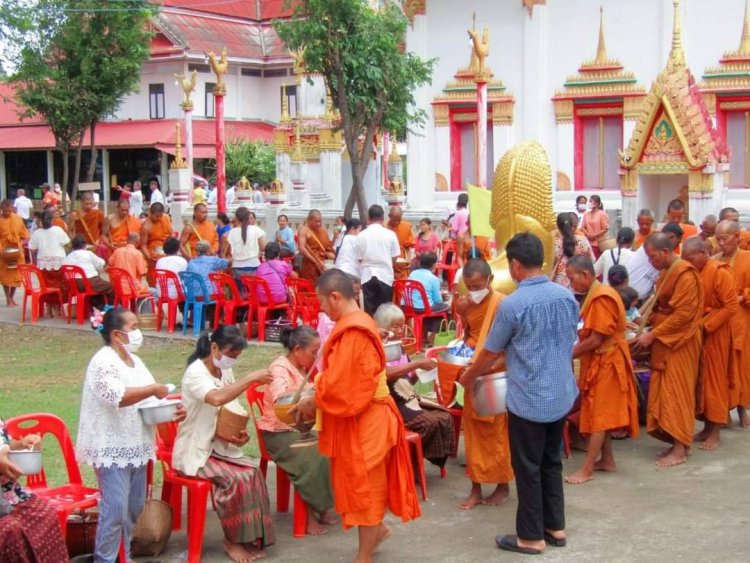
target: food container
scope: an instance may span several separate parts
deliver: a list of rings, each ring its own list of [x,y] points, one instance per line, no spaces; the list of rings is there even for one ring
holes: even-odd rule
[[[398,361],[403,354],[403,349],[401,340],[395,340],[384,343],[385,354],[386,356],[386,361],[389,362]]]
[[[249,418],[244,408],[237,404],[233,401],[220,408],[217,418],[217,424],[215,434],[218,438],[228,441],[240,438],[242,431],[247,429]]]
[[[418,378],[421,383],[429,383],[434,382],[437,377],[437,371],[438,373],[437,367],[428,370],[418,369],[417,368],[416,373]]]
[[[472,361],[472,357],[468,357],[458,356],[453,354],[448,350],[444,350],[440,355],[440,360],[446,363],[456,365],[465,366],[469,365]]]
[[[295,418],[288,413],[294,406],[297,403],[293,403],[296,392],[288,392],[279,397],[274,404],[274,411],[278,419],[283,423],[294,426],[296,423]],[[314,389],[311,388],[303,391],[300,398],[303,399],[314,395]]]
[[[177,407],[180,403],[179,399],[174,400],[170,400],[155,402],[151,402],[138,407],[145,424],[154,425],[166,422],[173,421]]]
[[[8,453],[8,460],[23,471],[25,475],[34,475],[40,473],[42,470],[42,450],[13,450]]]
[[[325,270],[329,270],[335,268],[335,261],[330,259],[325,259],[327,260],[323,260],[323,265]]]
[[[21,254],[20,249],[17,247],[8,246],[0,254],[0,256],[6,264],[6,268],[11,269],[16,269],[18,265],[18,260]]]
[[[480,416],[492,416],[506,412],[507,377],[505,372],[501,372],[482,376],[475,379],[472,389],[472,400],[475,412]]]

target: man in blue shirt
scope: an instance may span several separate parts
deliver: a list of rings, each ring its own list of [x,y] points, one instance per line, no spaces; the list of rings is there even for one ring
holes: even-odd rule
[[[433,273],[437,262],[437,257],[434,253],[426,252],[420,255],[419,260],[420,266],[410,274],[408,279],[420,282],[424,287],[427,299],[431,308],[432,312],[440,312],[449,310],[448,304],[444,302],[440,289],[440,279]],[[425,307],[421,295],[415,291],[411,293],[414,307],[419,311],[424,311]]]
[[[210,246],[207,241],[199,241],[196,246],[197,257],[188,262],[187,271],[199,274],[203,279],[207,287],[211,293],[216,293],[216,288],[209,278],[209,273],[223,271],[229,267],[231,261],[213,256],[209,256],[208,253]]]
[[[516,477],[518,504],[516,519],[516,535],[497,535],[496,542],[501,549],[528,554],[540,554],[547,543],[557,547],[566,545],[562,467],[560,450],[565,419],[579,393],[572,371],[572,349],[577,336],[579,307],[570,291],[552,282],[543,273],[544,253],[541,241],[532,233],[521,233],[514,236],[506,246],[510,275],[518,286],[517,290],[501,302],[485,346],[459,380],[465,386],[470,386],[476,377],[487,372],[501,353],[506,352],[508,428],[513,469]]]

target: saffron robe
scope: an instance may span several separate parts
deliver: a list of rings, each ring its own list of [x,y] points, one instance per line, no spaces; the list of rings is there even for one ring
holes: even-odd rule
[[[152,256],[148,261],[148,265],[147,282],[150,287],[154,287],[156,282],[155,275],[155,266],[156,262],[163,254],[163,244],[173,233],[172,225],[169,216],[163,215],[160,220],[156,221],[150,218],[146,220],[141,228],[141,239],[143,244],[145,235],[145,243]]]
[[[397,236],[399,243],[402,258],[408,258],[408,251],[415,246],[416,242],[412,229],[411,223],[402,219],[396,227],[388,225],[388,229],[394,232]],[[409,270],[409,263],[399,264],[394,267],[394,279],[404,279],[408,278]]]
[[[100,242],[103,225],[105,220],[105,216],[103,212],[96,207],[84,213],[81,209],[78,211],[73,225],[74,235],[80,235],[84,237],[88,245],[96,245]]]
[[[472,400],[472,393],[467,389],[464,395],[464,405],[462,419],[467,467],[467,472],[472,482],[493,484],[508,483],[514,478],[511,462],[507,424],[507,413],[490,416],[480,416],[475,412]],[[479,323],[475,356],[482,350],[500,302],[505,296],[493,290],[476,308],[482,307],[485,313]],[[469,329],[477,333],[477,327],[469,325]],[[470,319],[479,320],[476,312]]]
[[[7,247],[14,247],[19,249],[17,264],[25,264],[24,248],[23,250],[24,243],[29,239],[29,234],[26,228],[24,220],[14,212],[7,218],[0,216],[0,253]],[[19,287],[21,284],[21,276],[18,268],[8,268],[5,260],[0,260],[0,284],[7,287]]]
[[[734,373],[736,377],[730,398],[730,406],[738,405],[744,407],[750,405],[750,251],[738,249],[732,257],[715,256],[719,261],[730,264],[736,278],[738,296],[744,296],[745,302],[740,306],[738,314],[734,315],[732,319],[732,336],[734,348],[733,360],[736,367]]]
[[[648,234],[644,235],[639,232],[641,231],[636,231],[636,235],[632,248],[633,252],[634,251],[641,247],[645,243],[646,239],[655,231],[651,230]]]
[[[68,232],[68,226],[63,219],[59,217],[54,217],[51,225],[60,227],[67,234]]]
[[[578,381],[581,407],[579,427],[582,434],[589,434],[621,428],[625,428],[630,436],[636,438],[639,434],[638,406],[632,362],[629,347],[625,339],[626,321],[624,306],[618,293],[612,287],[597,282],[591,287],[581,310],[583,328],[579,330],[579,340],[583,341],[595,332],[606,337],[604,341],[597,349],[580,357],[580,376]]]
[[[121,220],[116,216],[111,217],[109,220],[109,230],[108,235],[110,244],[116,248],[126,246],[128,237],[130,233],[136,233],[140,232],[141,224],[137,217],[130,215],[125,219]],[[113,222],[119,219],[118,223]]]
[[[685,260],[677,259],[668,270],[662,271],[656,284],[657,299],[652,314],[652,333],[656,338],[651,347],[651,377],[649,387],[647,422],[647,431],[659,439],[668,437],[688,446],[693,440],[696,394],[702,340],[700,323],[703,313],[703,298],[699,272]]]
[[[202,240],[209,243],[211,251],[215,256],[218,252],[218,234],[215,226],[207,220],[202,223],[198,223],[194,222],[184,228],[188,231],[188,239],[186,245],[190,251],[190,256],[193,257],[197,256],[196,245]]]
[[[750,231],[746,231],[742,230],[744,231],[740,231],[740,237],[739,248],[742,250],[750,250]]]
[[[732,339],[731,320],[739,312],[739,305],[737,301],[737,285],[736,278],[729,265],[712,259],[707,262],[701,273],[701,280],[703,289],[704,313],[701,323],[704,333],[703,353],[701,360],[701,377],[698,411],[706,421],[725,425],[728,421],[728,411],[731,406],[730,401],[730,385],[734,385],[734,377],[730,376],[736,367],[733,360],[734,350]]]
[[[326,229],[322,228],[312,229],[305,227],[307,230],[306,241],[306,248],[309,253],[317,257],[324,262],[327,258],[326,253],[333,253],[333,246]],[[317,268],[316,264],[303,255],[299,276],[300,277],[309,281],[314,285],[321,273]]]
[[[356,526],[373,526],[382,523],[386,506],[404,521],[419,517],[420,513],[408,445],[406,441],[403,421],[385,383],[385,353],[374,321],[363,311],[355,311],[339,319],[333,329],[323,349],[323,372],[317,377],[315,397],[322,423],[319,433],[319,448],[321,453],[329,458],[336,511],[341,513],[344,530]]]

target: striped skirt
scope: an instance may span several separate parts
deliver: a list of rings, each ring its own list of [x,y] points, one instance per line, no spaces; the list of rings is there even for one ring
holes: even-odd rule
[[[455,451],[455,438],[453,418],[450,412],[440,409],[422,406],[422,411],[404,424],[406,428],[420,435],[422,443],[424,457],[437,466],[443,467],[448,456]]]
[[[11,563],[63,562],[69,560],[67,550],[61,534],[60,525],[55,511],[47,501],[33,496],[27,500],[14,505],[11,513],[0,518],[0,561]]]
[[[226,539],[232,543],[249,544],[258,543],[262,548],[275,543],[270,505],[266,484],[261,472],[250,460],[243,458],[231,459],[212,455],[197,473],[198,477],[211,481],[214,486],[214,499],[219,517]]]

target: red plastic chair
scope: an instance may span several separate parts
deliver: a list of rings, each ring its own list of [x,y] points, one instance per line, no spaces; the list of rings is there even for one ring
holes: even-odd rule
[[[154,298],[147,290],[137,287],[135,281],[129,272],[120,268],[111,267],[107,270],[114,293],[114,299],[113,306],[127,308],[136,313],[138,312],[138,300],[150,300],[153,308],[154,306]]]
[[[185,298],[180,279],[176,273],[168,270],[156,269],[155,272],[156,279],[159,290],[159,297],[156,307],[156,320],[157,332],[161,331],[163,316],[163,306],[167,305],[167,327],[168,333],[173,333],[175,329],[176,319],[179,304],[184,302]],[[170,297],[170,293],[176,293],[176,297]],[[185,323],[188,321],[183,319]]]
[[[412,455],[412,462],[414,467],[417,468],[417,475],[420,485],[423,501],[427,501],[426,476],[424,464],[424,458],[422,446],[421,436],[413,431],[406,430],[405,433],[406,440],[409,445],[410,451]]]
[[[89,316],[91,305],[91,296],[103,297],[107,301],[106,296],[94,291],[83,269],[77,266],[71,265],[64,265],[60,268],[68,287],[67,322],[70,325],[73,308],[73,302],[75,299],[77,324],[82,325]],[[79,280],[84,289],[80,290],[78,284]]]
[[[246,290],[249,307],[247,323],[247,338],[249,341],[252,337],[252,315],[254,311],[257,318],[258,328],[258,339],[261,343],[265,341],[265,324],[268,311],[281,310],[287,312],[287,316],[292,316],[292,308],[288,302],[279,303],[275,302],[269,286],[266,280],[259,276],[253,275],[244,275],[240,277],[243,285]],[[261,296],[265,297],[266,304],[261,303]]]
[[[244,307],[248,307],[248,326],[251,326],[252,311],[249,307],[249,303],[247,299],[243,298],[232,275],[221,273],[209,273],[209,279],[215,286],[217,292],[213,296],[216,302],[213,331],[218,328],[222,311],[224,316],[223,323],[229,325],[237,323],[237,309]],[[231,298],[226,296],[231,294]]]
[[[172,422],[157,424],[157,449],[156,456],[162,465],[163,479],[162,500],[169,503],[173,509],[173,530],[180,530],[181,523],[182,487],[186,487],[188,492],[188,518],[187,527],[188,549],[187,563],[200,563],[201,560],[208,498],[212,491],[212,485],[210,481],[198,478],[187,477],[176,472],[172,467],[172,452],[177,432],[178,423]]]
[[[397,305],[404,308],[403,309],[406,320],[412,319],[414,332],[417,340],[417,346],[418,350],[422,350],[424,318],[440,318],[448,320],[448,315],[447,311],[439,312],[433,312],[428,301],[424,287],[421,282],[414,280],[395,280],[393,286],[393,302]],[[421,297],[424,308],[420,313],[414,308],[414,292],[418,292]]]
[[[308,280],[297,277],[288,277],[286,281],[289,292],[290,300],[292,311],[290,315],[293,326],[295,326],[299,317],[303,317],[303,322],[305,322],[303,308],[298,302],[297,296],[301,293],[315,293],[314,285]]]
[[[447,279],[449,288],[452,290],[457,270],[459,269],[458,262],[458,258],[456,242],[452,240],[444,242],[442,247],[440,260],[436,266],[436,271],[439,272],[443,271],[447,272]],[[446,262],[449,255],[451,256],[451,263]]]
[[[319,298],[316,293],[306,292],[299,292],[297,295],[297,301],[301,315],[303,324],[309,325],[314,328],[318,327],[319,314],[321,310]]]
[[[272,460],[265,447],[261,431],[258,426],[259,418],[255,410],[256,406],[262,418],[264,402],[264,391],[259,390],[258,385],[247,388],[246,395],[255,429],[261,455],[260,468],[265,478],[267,474],[268,462]],[[302,499],[295,488],[294,493],[293,522],[293,537],[298,538],[306,537],[307,529],[307,505]],[[288,512],[289,504],[289,490],[290,482],[286,473],[280,466],[276,465],[276,503],[278,512]]]
[[[63,536],[65,539],[67,527],[67,519],[70,514],[80,510],[97,507],[100,496],[98,489],[84,486],[79,468],[77,464],[73,444],[66,426],[62,419],[52,414],[42,413],[19,415],[5,421],[8,433],[14,438],[19,439],[28,434],[37,433],[44,438],[48,434],[52,434],[57,440],[62,452],[68,476],[68,483],[58,487],[48,488],[45,471],[35,475],[26,476],[26,483],[35,495],[46,500],[53,506],[57,513]]]
[[[21,274],[23,286],[24,294],[22,310],[22,323],[26,321],[27,302],[31,298],[31,324],[36,323],[38,319],[44,316],[43,303],[47,297],[55,298],[59,303],[62,311],[64,307],[62,292],[60,288],[48,288],[41,272],[35,265],[29,264],[19,264],[18,269]]]

